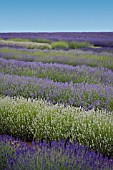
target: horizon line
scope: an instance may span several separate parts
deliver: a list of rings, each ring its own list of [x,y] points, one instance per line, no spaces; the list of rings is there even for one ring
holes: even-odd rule
[[[90,33],[98,32],[102,32],[100,33],[104,32],[102,33],[107,32],[113,32],[113,31],[0,31],[0,33],[85,33],[92,32]]]

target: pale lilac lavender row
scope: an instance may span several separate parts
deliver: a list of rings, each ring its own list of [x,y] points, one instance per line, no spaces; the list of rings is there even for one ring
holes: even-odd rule
[[[73,143],[67,142],[67,144],[65,140],[59,141],[53,141],[52,140],[51,145],[45,141],[38,143],[40,142],[32,142],[32,146],[30,146],[26,143],[19,140],[20,139],[15,139],[9,136],[5,135],[4,136],[0,135],[0,162],[1,168],[2,168],[6,170],[12,169],[14,170],[29,169],[29,170],[41,168],[44,169],[58,170],[57,169],[62,170],[60,169],[74,170],[79,168],[83,169],[100,170],[100,169],[105,170],[107,169],[112,170],[113,168],[113,159],[109,158],[106,156],[104,156],[98,152],[96,153],[92,150],[90,149],[86,146],[81,145],[76,142]]]
[[[30,76],[34,76],[38,78],[47,78],[51,79],[55,81],[68,82],[72,81],[74,83],[79,83],[83,82],[88,83],[93,83],[97,84],[100,83],[109,84],[113,84],[113,72],[110,70],[109,69],[100,67],[101,68],[94,67],[84,66],[86,65],[78,66],[71,66],[63,64],[52,63],[48,63],[44,64],[45,63],[28,62],[12,60],[8,60],[0,58],[0,72],[5,72],[3,73]]]
[[[113,110],[113,86],[101,84],[89,84],[81,83],[73,84],[72,82],[68,83],[54,82],[53,81],[48,79],[49,78],[44,79],[40,78],[38,79],[34,77],[28,77],[22,76],[12,75],[1,73],[0,74],[0,95],[17,96],[22,96],[26,98],[35,98],[39,99],[40,98],[45,99],[50,102],[54,104],[57,103],[67,105],[71,105],[79,107],[80,106],[87,110],[94,108],[105,109],[109,110]]]
[[[33,55],[32,53],[28,54],[17,54],[12,52],[10,53],[4,53],[0,52],[0,58],[9,59],[13,59],[22,61],[37,62],[50,63],[54,63],[65,64],[74,66],[79,65],[85,65],[93,67],[103,67],[108,68],[112,70],[113,70],[113,64],[112,55],[108,56],[100,56],[89,54],[85,54],[84,56],[83,51],[80,55],[80,51],[77,55],[76,51],[74,55],[74,53],[65,53],[61,52],[60,54],[56,52],[51,52],[47,50],[45,51],[38,51],[39,54],[36,54],[37,52]],[[19,49],[18,53],[20,51]],[[29,53],[28,51],[27,53]]]

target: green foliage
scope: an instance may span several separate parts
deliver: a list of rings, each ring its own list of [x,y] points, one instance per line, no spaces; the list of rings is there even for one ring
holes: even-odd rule
[[[9,38],[8,41],[21,42],[31,42],[42,43],[46,43],[50,44],[52,42],[50,40],[46,39],[32,39],[18,38]],[[2,38],[1,40],[3,40]]]
[[[30,39],[18,38],[12,38],[8,39],[8,41],[12,41],[21,42],[31,42]]]
[[[51,40],[47,39],[31,39],[32,42],[45,43],[46,43],[50,44],[51,42]]]
[[[78,48],[87,47],[91,47],[91,44],[88,42],[81,42],[77,41],[79,42],[75,41],[77,42],[73,41],[55,41],[57,42],[53,42],[51,43],[52,49],[56,49],[61,48],[65,49],[66,47],[66,49],[69,48],[73,49]]]
[[[73,49],[78,48],[86,47],[90,47],[92,45],[88,42],[76,42],[70,41],[72,42],[68,42],[69,48]]]
[[[75,140],[82,144],[86,145],[93,149],[98,150],[104,154],[109,156],[111,155],[113,156],[112,150],[113,136],[112,130],[113,128],[113,114],[105,111],[101,111],[97,110],[96,113],[94,110],[86,111],[82,110],[79,108],[71,107],[67,107],[55,105],[50,104],[45,101],[41,100],[31,102],[29,98],[28,102],[24,99],[20,99],[2,98],[1,96],[0,101],[0,134],[11,134],[22,139],[26,140],[39,139],[37,140],[45,139],[48,141],[64,139],[70,138],[71,141]]]
[[[56,41],[58,42],[53,42],[51,43],[52,49],[67,49],[69,47],[67,42],[63,41]]]

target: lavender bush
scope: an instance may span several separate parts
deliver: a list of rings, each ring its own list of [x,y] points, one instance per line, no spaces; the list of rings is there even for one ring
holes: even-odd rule
[[[88,146],[96,151],[100,150],[100,152],[104,154],[112,157],[113,155],[112,151],[113,135],[112,131],[113,127],[113,116],[112,112],[107,112],[103,110],[101,111],[97,110],[96,112],[93,110],[87,112],[80,108],[71,107],[69,106],[65,107],[62,105],[58,106],[58,104],[54,105],[42,100],[34,101],[28,100],[15,98],[15,100],[10,98],[4,98],[0,97],[0,134],[6,134],[15,136],[27,141],[38,140],[45,140],[49,142],[56,140],[64,139],[68,142],[69,140],[72,141],[76,140],[81,144]]]
[[[88,147],[81,145],[76,142],[72,143],[68,142],[64,148],[65,142],[66,141],[53,141],[50,148],[49,144],[45,141],[40,143],[36,142],[32,142],[32,147],[24,143],[23,143],[19,140],[15,140],[14,138],[7,136],[1,136],[0,134],[0,165],[3,170],[20,170],[24,169],[33,170],[37,169],[40,170],[44,169],[49,170],[71,170],[80,169],[89,170],[87,169],[94,170],[101,170],[99,169],[106,170],[112,170],[113,168],[113,161],[112,159],[108,159],[108,157],[103,157],[103,155],[98,152],[96,153],[88,148]]]

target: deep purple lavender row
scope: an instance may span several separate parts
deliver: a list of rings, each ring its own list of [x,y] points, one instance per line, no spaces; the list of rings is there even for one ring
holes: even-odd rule
[[[73,144],[69,142],[67,143],[64,141],[58,141],[60,142],[55,141],[51,142],[51,146],[46,142],[44,141],[40,143],[38,142],[32,142],[32,146],[27,145],[29,144],[24,143],[19,140],[15,140],[15,139],[9,136],[4,136],[0,135],[0,166],[2,169],[9,170],[18,170],[27,169],[31,170],[36,169],[40,169],[63,170],[61,169],[70,170],[80,169],[87,170],[89,169],[94,170],[105,170],[107,169],[112,170],[113,168],[113,161],[112,159],[108,159],[108,157],[103,157],[103,155],[98,152],[96,153],[87,147],[79,144],[75,142]]]
[[[100,68],[94,67],[94,68],[83,65],[81,66],[72,66],[54,63],[55,64],[49,63],[51,64],[45,63],[47,64],[42,63],[30,62],[19,61],[13,60],[8,60],[0,58],[0,72],[5,72],[3,73],[27,76],[34,76],[38,78],[47,78],[54,80],[52,81],[68,82],[72,81],[74,83],[81,83],[81,82],[97,84],[101,83],[108,84],[113,84],[113,73],[111,70],[104,68]]]
[[[0,94],[2,95],[15,96],[22,96],[26,98],[40,98],[45,99],[50,102],[54,104],[57,103],[62,103],[66,105],[81,106],[85,109],[88,110],[94,108],[101,108],[109,110],[113,110],[113,87],[109,85],[95,84],[89,84],[79,83],[74,85],[71,81],[68,85],[68,83],[54,82],[52,80],[46,79],[39,79],[32,77],[30,77],[11,75],[0,73]]]
[[[102,47],[106,46],[113,47],[113,32],[84,32],[79,33],[75,32],[69,32],[71,33],[64,32],[60,33],[60,32],[53,33],[49,33],[45,32],[46,33],[0,33],[0,38],[6,38],[4,39],[13,38],[20,38],[37,39],[49,39],[54,41],[59,40],[77,41],[87,41],[92,43],[97,46],[104,46]]]

